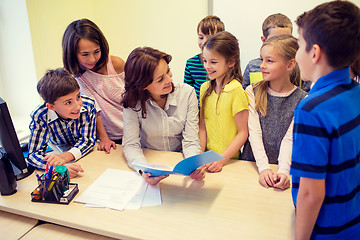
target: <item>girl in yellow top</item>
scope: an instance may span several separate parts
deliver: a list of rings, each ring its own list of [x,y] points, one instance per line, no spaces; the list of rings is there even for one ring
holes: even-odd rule
[[[205,165],[209,172],[218,172],[222,170],[223,165],[227,163],[230,158],[238,158],[240,149],[248,138],[248,98],[242,87],[242,76],[240,66],[240,53],[238,41],[230,32],[219,32],[208,39],[203,46],[203,57],[204,67],[207,71],[210,81],[206,82],[201,86],[200,93],[200,123],[199,134],[202,151],[208,150],[212,150],[221,154],[226,159]]]

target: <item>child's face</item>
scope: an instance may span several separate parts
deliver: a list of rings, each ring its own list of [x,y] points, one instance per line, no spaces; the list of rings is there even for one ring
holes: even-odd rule
[[[99,45],[92,41],[83,38],[79,40],[78,45],[77,58],[79,63],[82,67],[86,69],[90,69],[90,70],[94,68],[96,64],[99,60],[101,56],[101,49]]]
[[[289,81],[289,74],[292,69],[293,68],[289,69],[290,63],[289,65],[289,61],[286,61],[276,50],[273,46],[269,45],[266,45],[261,48],[260,53],[261,62],[260,67],[262,72],[263,78],[263,80],[268,81]]]
[[[80,92],[81,91],[77,90],[72,93],[68,94],[57,99],[54,103],[54,104],[47,103],[46,106],[50,109],[57,112],[57,113],[61,118],[66,119],[76,119],[80,116],[80,112],[82,105],[82,99],[80,95]]]
[[[162,95],[169,94],[172,90],[172,73],[167,63],[164,59],[161,59],[156,67],[154,71],[152,83],[148,85],[145,89],[149,91],[150,95],[155,99],[159,98]]]
[[[210,79],[211,80],[216,79],[220,81],[222,81],[229,70],[228,69],[235,65],[232,63],[228,63],[225,58],[225,57],[221,55],[215,51],[210,50],[204,47],[203,52],[203,59],[204,67],[206,70]]]
[[[301,73],[302,79],[306,81],[313,81],[317,79],[312,79],[311,74],[313,72],[312,67],[312,58],[310,52],[307,52],[306,49],[306,43],[303,37],[301,29],[299,31],[299,36],[298,40],[299,48],[297,51],[296,56],[296,62],[298,63]]]
[[[203,44],[206,42],[209,37],[209,35],[206,35],[201,32],[200,27],[198,30],[198,44],[200,49],[202,49]]]

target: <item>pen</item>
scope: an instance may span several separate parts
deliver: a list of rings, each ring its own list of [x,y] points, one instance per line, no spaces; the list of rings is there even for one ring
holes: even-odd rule
[[[37,172],[35,172],[36,176],[38,180],[42,180],[41,179]]]

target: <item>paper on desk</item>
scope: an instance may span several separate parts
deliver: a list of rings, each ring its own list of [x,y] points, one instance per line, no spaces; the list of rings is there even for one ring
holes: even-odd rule
[[[159,183],[156,185],[150,185],[148,184],[144,199],[142,203],[142,207],[158,206],[162,204],[160,189],[160,187]]]
[[[143,178],[134,172],[125,171],[113,169],[107,169],[103,174],[96,179],[94,183],[89,186],[75,201],[83,203],[106,207],[119,210],[123,210],[124,208],[140,189],[145,183],[143,180]]]

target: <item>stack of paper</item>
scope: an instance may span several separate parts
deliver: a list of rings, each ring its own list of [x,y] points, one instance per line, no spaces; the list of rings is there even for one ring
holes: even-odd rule
[[[159,184],[155,186],[148,185],[140,175],[135,172],[125,171],[114,169],[107,169],[102,175],[98,177],[96,181],[87,188],[79,197],[74,200],[77,202],[86,203],[88,207],[90,205],[96,207],[103,207],[120,210],[127,209],[138,209],[143,206],[154,206],[161,205],[161,198]]]

